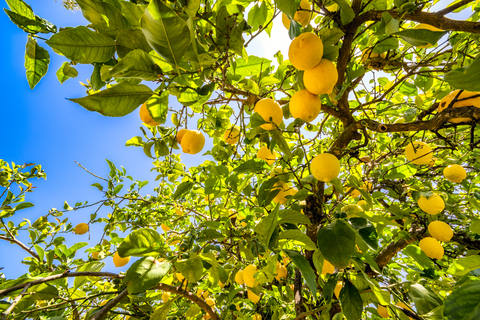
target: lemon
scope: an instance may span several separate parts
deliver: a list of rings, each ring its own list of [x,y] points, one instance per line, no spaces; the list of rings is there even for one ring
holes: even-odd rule
[[[444,252],[444,250],[442,246],[435,238],[431,237],[426,237],[421,240],[420,241],[419,245],[421,250],[430,258],[435,259],[442,259]]]
[[[148,110],[145,102],[140,108],[140,117],[143,123],[144,123],[150,126],[157,126],[161,124],[156,122],[155,122],[153,118],[151,116]]]
[[[205,143],[205,139],[203,135],[200,131],[196,130],[188,130],[183,136],[181,140],[182,151],[185,153],[190,154],[196,154],[200,152],[203,148]]]
[[[257,271],[257,267],[254,265],[249,265],[243,269],[243,275],[244,283],[249,287],[254,287],[259,284],[255,280],[254,275]]]
[[[355,217],[359,217],[359,213],[363,212],[363,209],[357,204],[348,204],[343,207],[342,207],[341,211],[347,213],[347,218],[349,219]]]
[[[248,290],[247,295],[249,300],[250,300],[255,303],[256,303],[260,300],[260,296],[257,295],[249,289]]]
[[[452,107],[455,108],[468,106],[472,106],[480,108],[480,92],[463,91],[459,96],[460,90],[455,90],[446,96],[441,100],[438,108],[437,109],[438,112],[441,112],[446,109]],[[452,123],[469,122],[473,119],[467,118],[454,118],[448,121]],[[457,97],[456,102],[451,106],[451,103],[455,97]]]
[[[304,27],[310,22],[311,12],[305,10],[311,10],[311,6],[308,0],[302,0],[300,4],[300,8],[304,10],[297,10],[297,11],[294,15],[293,19],[298,22]],[[282,13],[282,22],[286,29],[289,29],[291,21],[288,18],[286,14]]]
[[[253,317],[252,320],[262,320],[262,316],[260,314],[256,313]]]
[[[94,259],[98,259],[100,252],[93,252],[92,255],[93,260]]]
[[[295,118],[298,118],[306,122],[312,122],[319,115],[321,108],[321,100],[319,96],[311,93],[305,89],[301,89],[292,96],[290,100],[289,107],[291,115]]]
[[[243,276],[243,270],[240,270],[236,273],[235,278],[235,282],[240,285],[243,285],[245,282]]]
[[[421,209],[428,214],[435,215],[440,213],[444,210],[445,206],[445,204],[443,200],[439,195],[434,193],[432,196],[427,199],[425,196],[421,196],[418,200],[418,204]]]
[[[334,292],[335,295],[337,299],[339,299],[340,293],[343,286],[342,283],[342,281],[338,281],[335,287]]]
[[[288,186],[288,184],[280,180],[276,182],[271,190],[272,191],[276,190],[280,190],[280,192],[275,196],[273,200],[275,203],[279,203],[283,205],[285,205],[286,204],[288,200],[285,196],[291,195],[292,190],[293,189]]]
[[[335,268],[329,261],[325,260],[324,260],[324,262],[322,270],[322,275],[333,274],[334,274],[335,270]]]
[[[185,213],[181,208],[177,207],[175,209],[175,214],[179,216],[183,216]]]
[[[183,137],[187,131],[190,131],[187,129],[184,128],[180,129],[177,133],[176,137],[176,141],[180,144]]]
[[[289,51],[288,53],[290,62],[296,69],[301,70],[308,70],[313,68],[321,62],[323,54],[323,42],[318,36],[311,32],[307,32],[301,34],[292,41],[289,47]]]
[[[212,298],[209,297],[205,299],[205,302],[211,307],[213,307],[215,304],[215,300]]]
[[[303,79],[305,87],[309,92],[316,95],[325,94],[331,94],[336,83],[338,79],[338,72],[334,64],[330,60],[326,59],[322,59],[314,68],[309,69],[304,72]]]
[[[225,142],[232,145],[236,144],[239,140],[240,136],[240,129],[237,127],[233,127],[233,128],[226,130],[224,134],[224,138]]]
[[[337,178],[340,172],[340,165],[339,161],[335,155],[328,153],[322,153],[313,158],[310,165],[312,175],[318,180],[325,182],[329,182],[334,179]]]
[[[161,223],[161,229],[165,232],[167,232],[172,229],[163,223]]]
[[[453,231],[451,227],[448,224],[441,221],[432,221],[428,226],[428,230],[431,235],[437,240],[440,241],[450,241],[453,236]]]
[[[363,182],[361,188],[363,190],[370,192],[372,191],[373,186],[370,182],[366,181],[368,182]],[[354,198],[359,196],[361,194],[359,190],[358,192],[358,189],[354,189],[354,190],[350,192],[350,196]]]
[[[383,318],[389,318],[390,316],[388,312],[388,311],[387,307],[384,306],[379,304],[377,310],[378,314]]]
[[[113,262],[116,267],[121,267],[127,265],[130,260],[130,256],[123,258],[119,256],[118,252],[115,252],[113,258]]]
[[[265,146],[264,146],[258,150],[257,154],[257,158],[261,159],[265,161],[270,165],[272,165],[275,161],[276,157],[276,153],[274,151],[272,152]]]
[[[210,292],[208,290],[198,289],[197,294],[197,296],[202,298],[205,299],[209,296]]]
[[[89,228],[88,224],[84,223],[80,223],[76,225],[74,229],[75,230],[75,234],[82,235],[88,232]]]
[[[444,177],[448,180],[455,183],[460,183],[466,178],[467,174],[465,170],[462,166],[454,164],[455,165],[450,165],[443,170]]]
[[[272,123],[261,124],[263,125],[259,126],[265,130],[271,130],[275,129],[282,123],[283,119],[283,112],[279,104],[274,100],[269,98],[265,98],[257,102],[254,108],[254,112],[256,112],[267,122],[274,122]]]
[[[162,301],[165,303],[167,303],[170,298],[171,294],[170,292],[164,292],[162,295]]]
[[[287,171],[283,171],[285,170],[280,166],[277,166],[270,172],[269,177],[271,177],[272,178],[278,175],[282,175],[287,173]]]
[[[419,141],[414,141],[413,143],[409,143],[405,149],[405,155],[408,161],[409,161],[413,164],[420,165],[424,165],[428,164],[431,160],[433,155],[431,147],[427,144],[423,142]]]
[[[277,262],[277,275],[275,277],[279,282],[282,278],[286,278],[288,273],[288,271],[286,267],[279,262]]]
[[[361,200],[357,202],[357,206],[358,205],[365,211],[367,211],[369,209],[369,205],[368,204],[365,200]]]

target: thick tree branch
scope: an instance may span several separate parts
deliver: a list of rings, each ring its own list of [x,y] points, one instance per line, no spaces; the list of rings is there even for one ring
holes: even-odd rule
[[[390,261],[396,254],[408,245],[418,240],[420,236],[413,236],[413,237],[406,239],[401,239],[395,242],[392,242],[385,247],[379,254],[375,259],[375,261],[381,270],[382,269],[390,262]]]
[[[445,15],[452,12],[457,9],[471,2],[473,2],[473,0],[464,0],[449,6],[442,10],[436,12],[437,15]]]
[[[221,319],[217,313],[202,299],[191,293],[184,290],[180,287],[177,287],[169,285],[162,283],[161,283],[154,287],[154,289],[161,290],[179,295],[184,297],[188,299],[199,306],[201,308],[214,320],[221,320]]]
[[[105,317],[110,310],[116,305],[124,298],[128,295],[128,291],[126,287],[118,296],[113,299],[109,300],[109,302],[98,312],[90,319],[93,320],[99,320]]]

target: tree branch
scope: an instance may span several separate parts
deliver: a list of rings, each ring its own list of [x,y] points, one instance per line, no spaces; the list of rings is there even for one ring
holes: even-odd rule
[[[449,6],[442,10],[436,12],[437,15],[442,15],[442,16],[452,12],[457,9],[471,2],[473,2],[473,0],[464,0]]]
[[[124,298],[128,295],[128,291],[126,287],[118,296],[113,299],[109,300],[109,302],[98,312],[90,319],[93,320],[99,320],[105,317],[110,310],[116,305]]]
[[[385,247],[379,254],[375,259],[375,263],[376,262],[380,269],[383,269],[390,261],[396,254],[408,245],[418,240],[419,236],[417,235],[407,239],[401,239],[395,242],[392,242]]]
[[[0,236],[0,240],[5,240],[16,244],[26,251],[31,255],[41,262],[40,257],[35,252],[30,249],[24,244],[20,241],[16,239],[9,238],[4,236]],[[43,261],[44,264],[46,262],[44,261]]]
[[[21,293],[17,296],[3,314],[3,320],[7,320],[8,315],[14,308],[25,294],[30,285],[26,285],[28,286],[25,286]]]

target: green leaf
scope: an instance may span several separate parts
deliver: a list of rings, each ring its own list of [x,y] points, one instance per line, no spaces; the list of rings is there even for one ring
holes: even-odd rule
[[[126,54],[107,74],[103,75],[102,79],[105,80],[112,77],[121,78],[132,78],[144,80],[149,81],[157,80],[161,71],[159,67],[155,65],[152,58],[144,51],[140,49],[136,49]]]
[[[257,4],[253,6],[250,10],[248,14],[248,18],[247,22],[253,28],[249,31],[252,32],[258,30],[260,25],[264,26],[266,22],[268,15],[268,9],[266,3],[267,2],[261,2],[260,6]]]
[[[319,33],[319,37],[320,37],[324,46],[325,47],[334,45],[346,34],[338,28],[334,27],[332,28],[325,28],[321,29]]]
[[[109,88],[82,98],[70,99],[69,100],[77,103],[89,111],[95,111],[105,116],[116,117],[121,117],[130,113],[149,98],[153,93],[151,89],[145,85],[135,85],[123,80],[122,82]]]
[[[283,252],[292,260],[295,265],[301,272],[313,296],[315,297],[317,291],[317,287],[316,278],[314,271],[310,265],[308,261],[302,254],[296,251],[292,250],[283,249]]]
[[[415,302],[416,309],[419,314],[426,314],[442,304],[442,300],[432,291],[422,286],[421,284],[415,283],[410,286],[410,289],[408,294],[410,298]]]
[[[187,2],[187,6],[184,9],[188,16],[194,18],[200,6],[200,0],[190,0]]]
[[[445,75],[445,81],[449,83],[453,88],[457,89],[461,89],[471,91],[480,91],[480,83],[479,79],[480,69],[480,57],[477,57],[470,65],[462,68],[458,68],[453,70],[449,72]]]
[[[300,5],[301,0],[275,0],[275,3],[280,10],[284,13],[286,14],[289,19],[293,19],[294,15],[298,9]]]
[[[480,220],[477,220],[472,222],[469,229],[470,229],[470,231],[475,233],[479,235],[480,235]]]
[[[157,231],[150,229],[145,228],[141,229],[135,230],[126,237],[118,247],[117,249],[119,256],[123,258],[129,256],[144,256],[153,254],[157,254],[161,253],[164,245],[164,241]]]
[[[153,94],[147,101],[147,110],[149,111],[150,115],[157,123],[164,124],[166,120],[168,112],[169,101],[168,100],[169,96],[169,92],[167,90],[160,92],[160,94]]]
[[[405,179],[410,177],[416,174],[417,170],[417,168],[416,168],[411,165],[403,165],[399,167],[398,167],[388,171],[388,172],[385,176],[386,179]]]
[[[437,43],[447,32],[443,31],[433,31],[426,29],[405,29],[398,32],[392,33],[392,35],[398,36],[407,42],[415,46],[424,46],[429,44],[433,45]]]
[[[278,223],[277,221],[278,219],[279,205],[277,205],[273,211],[269,215],[265,217],[255,226],[254,230],[257,235],[259,240],[266,246],[268,247],[271,238]]]
[[[133,50],[138,49],[142,50],[148,53],[152,50],[141,30],[123,30],[117,35],[116,40],[116,47],[118,55],[121,58],[125,57],[127,54]]]
[[[294,20],[290,20],[290,26],[288,32],[289,38],[292,40],[297,37],[301,34],[302,27],[300,23],[298,21]]]
[[[117,36],[119,32],[130,28],[128,21],[122,14],[120,10],[105,1],[97,0],[76,0],[76,2],[81,8],[84,17],[93,24],[94,28],[101,33],[113,38]]]
[[[479,308],[480,304],[480,281],[475,281],[464,285],[453,291],[446,299],[444,303],[445,308],[443,313],[446,319],[453,320],[463,319],[467,319],[474,320],[469,315],[477,312]]]
[[[11,11],[24,17],[28,19],[35,19],[35,16],[33,11],[31,7],[26,3],[22,0],[6,0],[6,2],[9,7]]]
[[[397,49],[399,45],[399,41],[397,38],[393,37],[387,37],[383,36],[385,37],[380,37],[378,42],[375,45],[372,52],[380,54],[388,51]]]
[[[29,202],[24,202],[22,203],[21,203],[14,207],[14,211],[17,211],[29,208],[34,206],[34,204]]]
[[[343,25],[347,25],[349,23],[355,18],[355,14],[353,10],[347,1],[343,0],[332,0],[335,2],[340,6],[340,16],[341,22]]]
[[[156,140],[155,142],[155,146],[154,148],[156,157],[160,157],[169,155],[170,153],[170,151],[165,141],[163,140]]]
[[[126,275],[124,280],[127,285],[128,292],[131,294],[133,293],[144,292],[144,291],[152,288],[160,282],[163,277],[167,274],[171,267],[171,264],[168,262],[158,262],[155,258],[151,257],[145,257],[138,260],[127,270]]]
[[[135,136],[127,141],[125,146],[143,146],[144,144],[142,137],[138,136]]]
[[[194,257],[196,258],[191,258],[183,260],[177,260],[175,263],[175,268],[182,273],[183,276],[189,281],[194,283],[199,281],[202,277],[204,273],[202,260],[198,257]]]
[[[187,319],[191,319],[196,317],[197,314],[201,312],[202,309],[197,305],[196,304],[192,304],[186,312],[185,315]]]
[[[83,265],[77,268],[77,272],[84,272],[88,271],[93,272],[100,272],[104,266],[106,264],[102,262],[97,262],[93,261],[95,262],[90,262]],[[88,281],[94,279],[98,278],[96,277],[91,277],[82,276],[78,277],[75,277],[74,284],[74,289],[76,290]]]
[[[309,225],[311,224],[310,219],[300,212],[296,210],[288,209],[284,209],[286,210],[281,210],[279,213],[279,219],[278,224],[290,223],[295,225],[302,224]]]
[[[33,89],[36,85],[47,72],[50,59],[48,51],[43,48],[39,46],[36,40],[29,36],[27,42],[25,56],[25,66],[26,70],[27,80],[31,89]]]
[[[242,163],[237,167],[233,170],[239,174],[252,172],[252,173],[266,170],[270,170],[270,166],[268,166],[264,160],[255,159],[251,159]]]
[[[112,58],[115,51],[115,44],[114,40],[107,36],[93,31],[83,26],[77,26],[79,27],[65,29],[55,34],[48,40],[46,42],[50,47],[67,58],[78,63],[88,64],[96,62],[105,62]]]
[[[180,198],[185,194],[191,190],[194,185],[194,183],[190,181],[184,181],[178,186],[173,196],[173,199],[176,200]]]
[[[334,187],[336,191],[338,191],[343,197],[345,194],[342,182],[340,179],[336,178],[329,182],[334,186]]]
[[[262,183],[262,184],[259,189],[258,193],[257,200],[260,205],[269,204],[273,199],[279,192],[281,190],[277,189],[272,191],[272,189],[274,185],[280,179],[276,178],[272,178]]]
[[[188,27],[185,21],[178,16],[175,12],[165,5],[159,0],[152,0],[148,6],[141,20],[141,29],[149,45],[161,56],[167,61],[178,68],[181,59],[190,46],[191,39],[188,35],[189,31]]]
[[[40,32],[44,33],[48,33],[47,26],[43,23],[41,18],[35,17],[35,19],[30,19],[20,14],[11,11],[7,9],[3,9],[13,23],[17,25],[21,29],[25,32],[35,34]]]
[[[358,291],[354,285],[348,280],[346,280],[342,289],[341,290],[339,299],[342,307],[342,311],[345,316],[348,320],[354,320],[361,319],[363,308],[363,302],[361,297]]]
[[[252,127],[253,128],[259,127],[261,125],[267,123],[267,121],[265,121],[261,115],[256,112],[250,117],[250,124]]]
[[[470,272],[479,268],[480,268],[480,256],[478,255],[472,255],[463,258],[459,258],[454,261],[449,268],[448,267],[447,273],[455,276],[463,276]]]
[[[167,302],[162,304],[161,306],[156,308],[152,315],[151,314],[150,320],[166,320],[171,307],[175,304],[173,303],[181,296],[177,296],[174,298],[170,298]]]
[[[233,65],[234,74],[246,77],[254,76],[258,76],[262,72],[269,68],[271,64],[271,60],[251,55],[246,58],[241,58],[236,60]]]
[[[270,131],[272,138],[287,158],[292,158],[292,155],[289,147],[288,144],[282,134],[278,129],[273,129],[275,130],[270,130]]]
[[[102,80],[100,73],[101,67],[102,65],[99,63],[94,63],[94,69],[91,76],[90,81],[92,88],[93,91],[97,91],[99,90],[107,84],[103,81]]]
[[[355,250],[355,231],[350,228],[343,220],[337,220],[327,226],[322,227],[318,232],[317,237],[317,243],[320,250],[325,259],[329,261],[331,264],[340,269],[347,267],[351,256]]]
[[[61,84],[62,84],[67,80],[70,78],[74,78],[78,76],[78,72],[75,68],[71,66],[69,62],[65,61],[56,73],[58,79]]]
[[[299,245],[305,250],[309,250],[313,251],[317,248],[314,242],[305,234],[301,231],[297,229],[294,229],[290,230],[286,230],[280,233],[278,239],[278,240],[280,244],[281,245],[286,243],[290,245]]]
[[[367,220],[363,218],[351,218],[349,220],[353,227],[368,246],[375,250],[379,249],[378,248],[378,246],[377,233],[375,227]]]
[[[409,245],[403,249],[402,252],[407,255],[411,257],[424,268],[433,268],[434,264],[432,260],[426,256],[426,255],[418,246],[414,245]]]

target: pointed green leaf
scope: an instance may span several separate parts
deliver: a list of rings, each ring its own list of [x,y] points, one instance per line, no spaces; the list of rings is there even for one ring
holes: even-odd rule
[[[471,91],[480,91],[480,83],[479,79],[480,69],[480,57],[477,57],[470,65],[462,68],[458,68],[453,70],[449,72],[445,75],[445,79],[453,88],[457,89],[461,89]]]
[[[183,195],[191,190],[194,184],[193,182],[189,181],[184,181],[178,186],[173,196],[173,199],[176,200],[182,197]]]
[[[90,262],[81,266],[77,268],[77,272],[83,272],[87,271],[96,272],[100,272],[104,266],[106,264],[102,262],[97,262],[93,261],[95,262]],[[78,288],[84,284],[89,280],[94,279],[96,279],[96,277],[91,277],[81,276],[79,277],[75,277],[74,284],[74,289]]]
[[[442,304],[442,300],[432,291],[417,283],[410,285],[410,289],[408,294],[415,304],[417,312],[420,314],[426,314]]]
[[[102,77],[104,80],[111,77],[122,78],[135,78],[143,80],[150,81],[158,79],[161,71],[154,63],[151,57],[144,51],[140,49],[135,50],[131,51],[112,68],[107,74]]]
[[[116,47],[118,55],[121,58],[125,57],[127,54],[133,50],[138,49],[142,50],[148,53],[152,50],[141,30],[123,30],[117,35],[116,42]]]
[[[446,299],[444,303],[444,315],[445,319],[452,320],[465,319],[472,320],[476,318],[470,318],[470,314],[477,314],[480,304],[480,281],[475,281],[464,285],[453,291]]]
[[[342,307],[342,311],[345,316],[348,320],[354,320],[361,319],[363,308],[363,302],[359,292],[355,286],[348,280],[346,280],[344,285],[340,293],[340,302]]]
[[[300,5],[301,0],[275,0],[275,3],[280,10],[284,13],[286,14],[289,19],[293,19],[294,15],[298,9]]]
[[[56,73],[58,79],[61,84],[62,84],[67,80],[70,78],[74,78],[78,76],[78,72],[75,68],[71,66],[69,62],[65,61]]]
[[[426,256],[426,254],[417,246],[412,244],[405,247],[402,251],[403,253],[410,256],[411,257],[424,268],[433,268],[434,264],[432,260]]]
[[[147,110],[149,111],[150,115],[157,123],[164,124],[166,120],[168,112],[169,100],[169,93],[166,89],[158,94],[153,94],[147,101]]]
[[[316,276],[312,268],[309,263],[302,254],[296,251],[283,249],[283,252],[292,260],[295,265],[301,272],[313,296],[315,297],[317,290]]]
[[[368,246],[375,250],[379,249],[378,248],[378,244],[377,233],[375,227],[367,220],[363,218],[350,218],[349,221],[353,227]]]
[[[317,248],[314,242],[305,234],[301,231],[297,229],[293,229],[291,230],[286,230],[280,233],[278,239],[278,240],[280,244],[281,245],[286,243],[292,245],[299,245],[305,250],[314,250]]]
[[[101,33],[109,36],[115,38],[120,31],[128,29],[130,27],[128,22],[119,10],[110,4],[100,0],[76,0],[76,3],[81,7],[84,17],[93,24],[94,28]]]
[[[9,7],[11,11],[24,17],[28,19],[35,19],[35,16],[33,11],[31,7],[26,3],[22,0],[6,0],[6,2]]]
[[[318,233],[317,238],[317,243],[320,250],[325,259],[331,263],[336,267],[340,269],[347,267],[351,256],[355,250],[355,233],[343,220],[337,220],[330,224],[321,228]]]
[[[58,53],[62,54],[67,58],[78,63],[89,64],[95,62],[105,62],[112,58],[115,51],[115,44],[114,40],[105,35],[92,31],[86,27],[82,26],[79,26],[75,28],[67,28],[53,35],[46,43]]]
[[[288,209],[284,209],[286,210],[281,210],[279,214],[280,221],[277,223],[280,224],[289,223],[297,225],[299,224],[303,224],[307,225],[311,224],[310,219],[307,217],[302,213],[296,210]]]
[[[257,235],[259,240],[266,246],[268,247],[271,238],[278,223],[277,221],[278,219],[279,205],[277,205],[275,209],[267,216],[262,219],[255,227],[254,230]]]
[[[118,247],[117,250],[120,257],[135,256],[144,256],[154,254],[158,254],[163,252],[164,241],[157,231],[150,229],[145,228],[143,229],[136,230],[129,234]]]
[[[404,40],[409,43],[415,46],[424,46],[429,44],[433,45],[437,43],[437,41],[444,36],[447,32],[443,31],[433,31],[426,29],[405,29],[398,32],[392,33],[392,35],[400,36]]]
[[[167,274],[171,267],[171,264],[168,262],[158,262],[155,258],[151,257],[145,257],[138,260],[128,269],[124,280],[127,285],[128,292],[131,293],[144,292],[144,291],[152,288],[160,282],[163,277]]]
[[[28,33],[36,34],[37,33],[42,32],[43,29],[44,31],[44,25],[40,22],[36,20],[27,18],[24,16],[15,12],[13,12],[7,9],[3,9],[13,23],[17,25],[19,28]]]
[[[105,116],[118,117],[124,116],[130,113],[149,98],[153,93],[151,89],[144,85],[137,85],[131,84],[126,81],[124,81],[112,87],[82,98],[72,99],[68,99],[79,104],[88,110],[98,112]]]
[[[480,268],[480,256],[478,255],[472,255],[463,258],[459,258],[455,260],[449,268],[448,267],[447,273],[456,276],[463,276],[472,271],[477,269]]]
[[[270,170],[270,166],[268,166],[264,160],[256,159],[251,159],[242,163],[237,167],[233,170],[239,174],[244,173],[254,172],[258,172],[266,170]]]
[[[151,314],[150,320],[166,320],[171,307],[173,306],[175,302],[180,296],[176,296],[175,298],[170,298],[167,302],[156,308],[152,315]]]
[[[202,277],[204,273],[202,260],[198,257],[194,257],[196,258],[191,258],[183,260],[178,260],[175,264],[175,268],[180,271],[185,278],[190,282],[198,282]]]
[[[341,22],[344,26],[348,24],[355,18],[355,14],[353,10],[348,2],[344,0],[332,0],[335,2],[340,6],[340,14]]]
[[[189,0],[187,3],[187,5],[184,10],[188,15],[189,16],[193,18],[194,17],[195,17],[198,10],[200,6],[200,0]]]
[[[270,130],[270,131],[272,138],[287,158],[292,158],[292,155],[289,147],[288,144],[282,134],[278,129],[274,129],[276,130]]]

